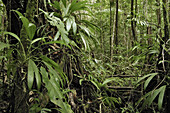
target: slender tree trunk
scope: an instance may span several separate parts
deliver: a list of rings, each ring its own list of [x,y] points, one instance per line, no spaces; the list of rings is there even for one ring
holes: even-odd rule
[[[138,10],[137,7],[138,9],[137,4],[137,0],[135,0],[135,18],[137,18],[137,12]],[[135,24],[135,29],[136,29],[136,25],[137,21],[135,20],[134,26]],[[136,31],[137,30],[135,30],[135,31]]]
[[[103,22],[102,18],[100,21],[100,25],[101,29],[102,29],[100,33],[100,37],[101,49],[101,58],[103,61],[104,51],[104,39],[103,32],[104,34],[103,30],[104,32],[103,28],[103,24],[102,20]],[[102,10],[102,6],[100,6],[100,10]],[[102,0],[99,1],[102,3]]]
[[[111,63],[113,59],[112,58],[113,54],[114,42],[115,34],[114,36],[115,30],[115,13],[113,16],[113,21],[114,19],[113,24],[114,22],[113,29],[113,33],[112,31],[113,35],[111,37],[111,51],[110,51],[112,56],[111,57]]]
[[[128,42],[127,28],[126,24],[128,24],[124,21],[123,25],[124,23],[124,40],[126,47],[126,51],[130,50],[129,49],[129,45],[128,44],[129,40]],[[124,18],[127,19],[127,15],[125,14],[124,13]],[[127,58],[129,56],[127,51]]]
[[[118,5],[118,0],[116,0],[116,16],[115,29],[115,42],[116,48],[118,45],[118,9],[119,3]]]
[[[134,9],[133,8],[134,4],[134,0],[131,0],[131,26],[133,38],[134,41],[132,41],[132,46],[134,46],[134,42],[136,42],[136,36],[135,32],[134,19],[133,21],[134,15],[133,11]]]
[[[170,31],[170,0],[168,0],[168,11],[169,23],[169,33]]]
[[[111,40],[111,46],[112,50],[111,53],[113,56],[113,51],[114,43],[117,48],[118,44],[118,0],[116,0],[116,6],[115,11],[115,15],[113,16],[114,20],[113,30],[113,34]],[[116,48],[115,53],[117,53],[117,49]]]
[[[169,38],[169,33],[168,22],[167,18],[168,20],[167,15],[167,10],[166,12],[167,8],[166,6],[167,2],[166,0],[163,0],[163,13],[164,25],[164,29],[165,37],[164,41],[167,42]]]
[[[28,102],[27,104],[28,98],[28,90],[24,89],[26,88],[26,82],[22,80],[23,73],[21,72],[21,66],[20,68],[17,64],[18,53],[17,55],[14,50],[14,55],[12,56],[16,61],[16,67],[15,67],[12,69],[13,71],[11,75],[10,75],[13,81],[12,84],[10,102],[10,104],[7,112],[12,113],[28,113]],[[7,13],[8,19],[8,31],[14,33],[19,36],[21,36],[21,34],[22,24],[17,15],[14,11],[10,11],[12,10],[16,10],[19,9],[19,10],[22,14],[27,13],[27,14],[29,13],[30,15],[33,14],[29,12],[30,10],[35,10],[32,8],[27,8],[29,9],[28,13],[27,11],[26,13],[27,5],[27,2],[28,0],[3,0],[3,1],[6,6]],[[12,44],[16,44],[18,41],[14,38],[13,37],[9,37],[9,43]],[[22,39],[27,37],[20,37],[22,41],[26,39]],[[22,67],[23,69],[24,67],[24,66]],[[25,84],[25,88],[24,86]],[[29,0],[30,1],[32,0]]]
[[[170,78],[170,63],[166,61],[170,61],[170,54],[167,52],[169,51],[164,49],[167,48],[169,49],[170,47],[169,35],[168,20],[167,4],[167,0],[163,0],[163,12],[164,28],[164,36],[160,42],[161,42],[160,45],[161,50],[159,55],[159,59],[158,62],[161,61],[163,62],[160,64],[158,64],[158,69],[160,70],[159,72],[161,76],[161,78],[166,77],[166,81],[168,84],[170,81],[168,78],[169,76]],[[166,100],[165,100],[167,104],[166,105],[166,112],[168,113],[170,110],[170,92],[169,83],[168,85],[166,91]]]
[[[167,15],[167,9],[166,11],[167,7],[166,8],[167,1],[165,0],[163,0],[163,13],[164,27],[164,37],[162,39],[160,47],[161,45],[161,52],[162,56],[160,56],[163,61],[162,64],[162,70],[167,74],[169,74],[169,66],[168,62],[165,62],[170,60],[170,56],[163,46],[163,44],[164,44],[166,48],[170,48],[169,37],[169,33],[168,22],[167,18],[168,20]]]
[[[116,0],[116,10],[115,14],[116,12],[115,16],[115,20],[114,24],[115,22],[113,29],[114,29],[112,39],[116,47],[115,54],[117,54],[118,38],[118,7],[119,5],[118,0]]]
[[[112,62],[113,51],[112,53],[113,50],[112,43],[112,34],[111,36],[112,32],[112,7],[111,9],[112,5],[111,3],[113,2],[110,0],[110,35],[109,33],[110,37],[110,62]]]
[[[158,30],[158,34],[157,35],[161,40],[162,36],[161,23],[161,15],[160,4],[160,0],[156,0],[157,6],[160,7],[156,10],[157,16],[157,21],[158,29],[157,27]]]

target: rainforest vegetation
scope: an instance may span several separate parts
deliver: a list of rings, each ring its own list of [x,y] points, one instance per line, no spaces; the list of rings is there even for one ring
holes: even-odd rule
[[[170,0],[0,0],[0,113],[169,113],[170,111],[170,20]]]

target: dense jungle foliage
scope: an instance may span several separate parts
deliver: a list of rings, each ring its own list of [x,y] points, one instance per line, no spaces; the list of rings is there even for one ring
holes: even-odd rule
[[[169,35],[170,31],[170,0],[0,0],[0,91],[0,113],[169,113],[170,109],[170,81],[170,39]]]

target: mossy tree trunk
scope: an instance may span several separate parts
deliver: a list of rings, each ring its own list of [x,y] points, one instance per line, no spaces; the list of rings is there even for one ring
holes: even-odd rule
[[[163,11],[164,27],[164,36],[162,40],[163,40],[162,51],[161,50],[162,54],[162,58],[163,64],[162,62],[162,67],[164,74],[163,72],[163,76],[166,76],[167,79],[166,80],[168,84],[170,81],[169,76],[170,78],[170,64],[169,60],[170,62],[170,57],[169,50],[166,50],[166,48],[169,49],[170,47],[169,35],[168,20],[168,16],[167,7],[166,7],[168,2],[166,1],[168,0],[163,0]],[[169,108],[170,104],[170,92],[169,83],[167,87],[166,98],[167,96],[166,103],[167,101],[166,109],[168,113],[170,110],[170,106]]]
[[[24,73],[26,73],[26,68],[25,64],[19,63],[18,62],[19,58],[17,52],[14,51],[12,57],[13,57],[10,65],[12,66],[13,65],[14,67],[12,71],[13,71],[13,74],[10,75],[13,81],[11,87],[12,85],[11,91],[12,93],[10,99],[10,104],[8,110],[9,113],[27,113],[29,112],[28,105],[28,92],[26,84],[26,79],[23,79],[25,75]],[[22,25],[22,23],[18,17],[18,15],[13,11],[11,10],[17,10],[27,17],[30,22],[34,22],[34,16],[36,9],[37,3],[36,5],[36,0],[3,0],[3,2],[6,6],[8,21],[8,31],[14,33],[20,37],[22,42],[26,49],[27,46],[26,39],[27,38],[25,34],[26,33]],[[18,41],[14,38],[13,37],[9,37],[9,43],[12,44],[17,44]],[[13,48],[16,49],[17,47],[17,46]]]
[[[163,10],[163,16],[164,32],[164,36],[162,36],[162,39],[160,41],[160,53],[158,57],[158,64],[157,66],[159,71],[160,77],[161,79],[166,78],[165,80],[167,84],[168,83],[170,82],[170,62],[169,64],[170,58],[169,49],[170,47],[169,34],[168,19],[167,4],[168,3],[167,0],[163,0],[162,2],[164,3],[162,4]],[[165,102],[166,104],[165,103],[166,107],[166,112],[169,112],[170,110],[170,93],[169,84],[166,85],[168,85],[167,87],[165,96],[166,96]],[[161,20],[160,22],[160,18],[158,24],[160,24]],[[159,36],[160,34],[160,38],[162,34],[160,32]],[[157,3],[161,2],[157,0]]]

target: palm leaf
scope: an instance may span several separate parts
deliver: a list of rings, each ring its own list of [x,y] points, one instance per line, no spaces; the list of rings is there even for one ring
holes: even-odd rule
[[[144,91],[148,85],[153,78],[154,77],[158,74],[156,73],[152,73],[149,78],[145,81],[144,86]]]
[[[157,75],[159,73],[151,73],[146,75],[145,75],[139,79],[136,83],[136,84],[148,77],[153,75]]]
[[[164,95],[166,88],[165,84],[164,86],[161,87],[161,89],[158,100],[158,109],[160,110],[162,107]]]

